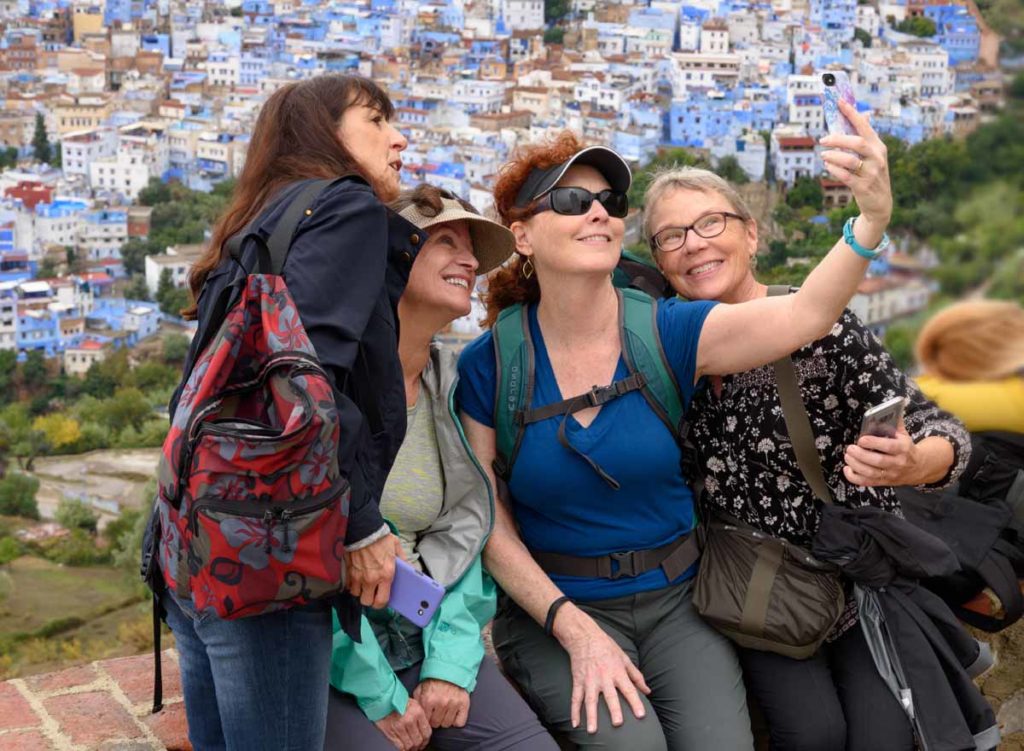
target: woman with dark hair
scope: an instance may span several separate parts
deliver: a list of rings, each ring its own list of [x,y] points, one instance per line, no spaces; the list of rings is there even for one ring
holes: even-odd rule
[[[692,604],[694,499],[682,471],[678,428],[659,411],[642,370],[632,370],[634,330],[623,323],[631,308],[610,277],[620,258],[631,173],[622,158],[605,147],[585,147],[569,132],[553,142],[520,151],[500,174],[495,190],[496,210],[515,235],[519,258],[490,281],[489,316],[492,321],[502,307],[521,302],[517,318],[533,350],[517,361],[499,359],[492,329],[465,349],[460,360],[459,401],[469,442],[485,468],[495,460],[508,489],[497,505],[495,527],[484,553],[485,564],[505,593],[494,623],[494,644],[505,667],[545,723],[581,747],[625,750],[750,749],[752,741],[740,667],[730,642],[701,619]],[[742,371],[777,359],[830,330],[868,267],[867,253],[881,243],[891,207],[885,147],[877,138],[842,142],[827,136],[823,156],[834,176],[875,197],[863,205],[854,245],[840,240],[797,294],[735,305],[672,300],[649,302],[666,370],[683,409],[703,376]],[[519,428],[513,454],[499,456],[498,429],[513,419]],[[509,399],[512,377],[529,381],[522,403]]]
[[[230,256],[228,240],[243,232],[269,237],[291,201],[312,178],[333,180],[305,211],[294,232],[282,274],[318,358],[332,386],[340,424],[338,466],[351,491],[345,543],[346,595],[336,604],[347,623],[358,623],[359,604],[379,608],[387,604],[398,543],[377,509],[383,484],[406,430],[405,396],[396,333],[396,308],[421,242],[421,230],[385,207],[399,192],[399,173],[406,140],[389,122],[394,109],[385,92],[365,78],[330,74],[286,85],[272,94],[258,116],[244,169],[230,205],[216,226],[210,246],[191,274],[190,283],[196,303],[184,313],[200,323],[185,367],[186,381],[206,329],[219,327],[215,305],[227,288],[242,284],[255,263],[256,242],[243,241],[238,261]],[[222,619],[169,589],[160,600],[178,648],[190,740],[197,751],[208,749],[320,749],[324,739],[332,633],[330,608],[326,601],[234,620]],[[158,561],[163,569],[179,558],[174,538],[165,532],[160,541]],[[169,406],[173,416],[183,389],[180,385]]]
[[[434,337],[456,318],[469,314],[476,275],[489,272],[510,257],[515,243],[508,229],[479,215],[470,204],[433,186],[423,185],[404,193],[391,207],[430,234],[415,262],[399,305],[401,361],[405,380],[408,431],[383,490],[380,507],[401,540],[406,560],[447,588],[433,619],[423,629],[391,610],[367,610],[362,620],[360,643],[335,628],[326,750],[417,751],[428,744],[438,751],[478,748],[511,751],[558,751],[554,741],[484,651],[481,628],[493,618],[496,596],[493,580],[482,568],[480,553],[493,525],[493,498],[488,480],[470,449],[455,413],[456,353],[439,345]]]

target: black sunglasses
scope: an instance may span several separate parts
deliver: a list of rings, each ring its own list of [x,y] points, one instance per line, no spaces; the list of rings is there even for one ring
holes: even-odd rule
[[[562,215],[582,215],[588,213],[595,199],[601,204],[610,216],[623,219],[628,213],[628,198],[626,193],[609,189],[602,190],[595,194],[584,188],[578,187],[556,187],[537,200],[530,213],[535,214],[549,210]]]

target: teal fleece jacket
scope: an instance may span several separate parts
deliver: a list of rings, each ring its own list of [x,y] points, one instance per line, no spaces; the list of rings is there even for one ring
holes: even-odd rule
[[[422,631],[424,657],[419,680],[432,679],[447,681],[472,693],[484,652],[480,629],[493,618],[496,607],[496,588],[492,578],[483,570],[479,555],[464,576],[447,591],[434,617]],[[409,695],[392,668],[366,616],[361,618],[361,643],[356,643],[343,632],[335,614],[331,676],[331,683],[336,689],[352,695],[368,718],[374,723],[395,711],[404,714]]]

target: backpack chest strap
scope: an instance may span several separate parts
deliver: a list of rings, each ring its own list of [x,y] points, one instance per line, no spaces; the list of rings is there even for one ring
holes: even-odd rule
[[[573,397],[537,408],[518,410],[515,419],[517,425],[524,426],[558,416],[564,417],[591,407],[598,407],[630,392],[642,389],[647,383],[644,373],[636,372],[607,386],[600,387],[595,385],[588,391]]]

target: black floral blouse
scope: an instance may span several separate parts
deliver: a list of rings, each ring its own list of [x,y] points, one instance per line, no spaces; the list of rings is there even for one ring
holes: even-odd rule
[[[790,443],[771,364],[722,378],[720,397],[710,385],[693,398],[690,415],[692,434],[705,484],[705,503],[766,532],[807,547],[820,522],[813,491],[803,478]],[[850,507],[876,506],[900,514],[894,491],[888,487],[862,487],[849,484],[842,472],[845,447],[857,440],[864,411],[898,395],[906,396],[905,428],[916,442],[928,436],[942,436],[951,442],[956,457],[948,476],[929,488],[941,488],[955,481],[965,468],[970,454],[970,435],[956,418],[935,406],[897,366],[882,345],[851,311],[846,310],[828,335],[795,352],[792,356],[827,482],[836,503]]]

